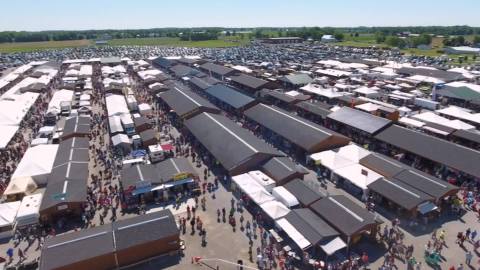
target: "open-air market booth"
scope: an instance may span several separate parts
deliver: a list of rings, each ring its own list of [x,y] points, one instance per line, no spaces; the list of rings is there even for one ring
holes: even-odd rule
[[[242,194],[244,194],[258,206],[266,202],[274,200],[274,197],[260,184],[248,174],[240,174],[242,175],[232,176],[232,189],[234,190],[241,191]],[[247,200],[247,205],[249,205],[248,202]]]
[[[123,200],[127,209],[132,209],[141,204],[153,201],[157,202],[162,201],[168,201],[174,199],[178,193],[194,192],[198,186],[198,175],[195,170],[186,158],[170,158],[154,165],[150,164],[138,164],[126,166],[122,169],[120,182],[123,188]]]
[[[39,265],[40,270],[62,269],[66,270],[83,269],[93,269],[104,270],[124,268],[143,262],[150,258],[158,257],[162,255],[176,253],[180,248],[179,231],[173,215],[170,210],[162,210],[157,212],[118,221],[112,223],[47,238],[42,248]]]
[[[383,176],[359,164],[356,163],[351,165],[343,167],[333,171],[334,175],[333,179],[336,183],[336,184],[341,186],[348,191],[362,198],[362,200],[366,200],[368,193],[368,187],[373,183],[382,178]]]
[[[181,119],[188,119],[203,112],[219,113],[220,111],[216,106],[212,104],[207,100],[195,93],[189,90],[181,89],[177,87],[172,87],[169,91],[163,92],[157,95],[162,102],[160,104],[166,109],[171,110],[173,114],[169,115],[175,122],[177,116]]]
[[[117,134],[111,137],[111,139],[112,143],[114,148],[125,156],[129,154],[131,152],[132,148],[132,144],[128,136],[124,134]]]
[[[349,245],[357,243],[364,233],[373,239],[377,233],[379,220],[378,222],[374,215],[363,207],[352,201],[346,197],[341,195],[336,196],[329,196],[317,201],[310,206],[310,209],[326,221],[329,225],[337,230],[342,235],[342,239]]]
[[[257,170],[255,171],[251,171],[247,173],[256,181],[264,187],[267,191],[271,193],[273,188],[275,187],[275,181],[271,178],[263,173],[263,172]]]
[[[16,229],[20,229],[30,225],[38,224],[40,216],[39,211],[41,202],[43,197],[43,193],[37,193],[32,195],[26,196],[22,199],[20,207],[19,207],[15,223]]]
[[[138,105],[138,109],[141,115],[148,115],[152,113],[152,108],[149,104],[145,103],[142,103]]]
[[[282,203],[289,208],[293,208],[299,205],[299,202],[295,196],[291,193],[284,187],[283,186],[273,187],[272,193],[273,197],[278,201]]]
[[[284,235],[286,235],[290,241],[285,241],[291,243],[283,248],[299,256],[298,253],[307,252],[313,255],[318,255],[323,254],[325,258],[346,247],[346,243],[339,237],[340,233],[333,228],[324,220],[311,210],[307,208],[303,208],[299,209],[294,209],[282,218],[276,221],[276,227],[280,229]]]
[[[207,156],[207,163],[214,165],[221,165],[229,174],[234,175],[247,172],[251,170],[257,169],[259,165],[273,157],[279,157],[284,155],[269,145],[262,141],[250,132],[229,119],[226,116],[207,113],[202,113],[185,121],[185,126],[193,137],[204,147],[200,148],[201,156]],[[200,144],[194,143],[198,146]]]
[[[370,192],[374,194],[374,196],[378,202],[385,202],[391,208],[395,210],[401,210],[405,211],[406,216],[411,217],[411,216],[416,217],[419,211],[422,215],[437,209],[436,205],[433,202],[434,198],[425,193],[410,186],[400,181],[392,180],[383,178],[368,185]]]
[[[308,174],[308,170],[302,166],[293,162],[289,157],[274,157],[261,165],[260,169],[274,181],[276,186],[282,185],[296,178],[303,179],[304,175]]]
[[[260,205],[260,207],[263,211],[265,213],[273,220],[276,220],[281,218],[288,214],[290,211],[290,209],[280,202],[275,200],[271,200],[264,203]]]
[[[17,215],[17,213],[21,203],[20,201],[15,201],[13,202],[8,202],[0,204],[0,239],[12,237],[13,236],[15,219]]]
[[[288,183],[283,186],[289,193],[296,197],[298,201],[302,207],[307,207],[324,197],[324,195],[313,189],[309,186],[302,180],[298,179],[294,179]]]
[[[110,131],[110,135],[114,135],[119,133],[123,133],[124,130],[122,125],[121,122],[120,116],[114,115],[115,116],[110,116],[108,119]]]

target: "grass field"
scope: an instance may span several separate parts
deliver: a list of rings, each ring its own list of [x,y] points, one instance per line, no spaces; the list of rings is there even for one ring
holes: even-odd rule
[[[356,37],[354,36],[350,36],[350,34],[344,34],[344,39],[343,41],[334,43],[336,45],[342,46],[365,47],[370,47],[374,46],[377,47],[386,48],[389,46],[385,44],[378,44],[375,39],[375,36],[372,34],[360,34],[360,35]]]
[[[3,53],[24,52],[49,49],[60,48],[81,47],[90,45],[93,43],[89,40],[74,40],[70,41],[57,41],[35,42],[9,43],[0,43],[0,52]]]
[[[109,41],[109,45],[114,46],[123,46],[121,45],[132,46],[138,45],[141,46],[162,46],[185,47],[201,47],[205,48],[230,47],[239,46],[248,44],[249,40],[245,38],[241,39],[237,35],[232,37],[222,37],[217,40],[197,41],[182,41],[178,38],[168,38],[164,37],[158,38],[141,38],[119,39],[114,39]],[[74,40],[70,41],[58,41],[36,42],[8,43],[0,43],[0,53],[26,52],[39,50],[78,47],[89,46],[95,43],[91,40]]]
[[[172,38],[163,37],[159,38],[140,38],[118,39],[114,39],[109,41],[109,45],[114,46],[123,46],[121,45],[133,46],[137,45],[142,46],[162,46],[185,47],[201,47],[205,48],[228,47],[232,47],[237,46],[244,45],[248,43],[248,39],[243,39],[243,40],[238,37],[227,37],[221,38],[217,40],[197,41],[183,41],[178,38]]]

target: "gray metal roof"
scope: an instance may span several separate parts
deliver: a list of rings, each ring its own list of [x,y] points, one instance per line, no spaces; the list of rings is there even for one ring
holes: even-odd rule
[[[298,179],[295,179],[285,184],[284,187],[286,189],[292,194],[296,197],[300,204],[306,207],[319,200],[324,197],[323,194],[320,193],[314,190],[310,187],[302,180]]]
[[[244,115],[254,121],[288,140],[308,152],[324,150],[347,144],[349,139],[337,133],[310,121],[299,117],[276,107],[270,106],[263,104],[258,104],[246,110]]]
[[[167,103],[169,107],[177,113],[180,117],[184,117],[197,113],[204,111],[219,112],[219,109],[208,101],[195,93],[189,90],[185,89],[181,89],[175,86],[168,91],[164,92],[158,94],[159,97]]]
[[[375,134],[381,130],[389,126],[392,122],[392,121],[381,117],[375,116],[371,114],[354,109],[347,107],[343,107],[338,110],[329,114],[327,118],[341,123],[365,132],[369,134]]]
[[[332,226],[344,235],[348,237],[366,229],[372,228],[376,223],[373,214],[341,194],[336,196],[332,196],[326,197],[312,204],[310,208]]]
[[[417,155],[422,157],[439,163],[458,170],[476,177],[480,177],[480,156],[480,152],[456,144],[448,141],[444,140],[422,133],[394,125],[382,131],[375,136],[376,139]]]
[[[236,109],[240,109],[245,107],[256,102],[254,99],[231,88],[222,84],[219,84],[208,87],[205,91],[208,94],[224,103],[229,105]]]
[[[185,125],[189,130],[197,139],[227,170],[231,170],[247,162],[256,156],[262,156],[258,162],[263,162],[273,156],[284,156],[282,154],[264,142],[259,139],[247,130],[241,127],[224,116],[207,113],[202,113],[185,121]]]

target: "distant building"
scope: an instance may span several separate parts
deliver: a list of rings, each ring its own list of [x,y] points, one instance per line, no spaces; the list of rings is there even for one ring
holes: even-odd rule
[[[467,46],[460,46],[458,47],[448,47],[444,48],[444,52],[451,54],[480,54],[480,48],[476,48]]]
[[[276,38],[270,38],[262,39],[263,44],[264,43],[275,44],[280,44],[297,43],[301,43],[305,40],[303,38],[297,37],[280,37]]]
[[[333,35],[323,35],[321,39],[321,42],[328,43],[332,42],[336,42],[337,41]]]

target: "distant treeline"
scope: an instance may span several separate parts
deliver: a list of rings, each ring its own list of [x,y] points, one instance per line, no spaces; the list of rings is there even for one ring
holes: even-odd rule
[[[480,27],[458,26],[431,26],[419,27],[413,26],[411,27],[353,27],[349,28],[319,27],[279,28],[162,28],[130,30],[94,30],[72,31],[51,31],[29,32],[24,31],[18,32],[12,31],[0,32],[0,43],[11,42],[57,41],[68,40],[91,39],[106,39],[111,38],[115,39],[130,38],[163,37],[176,37],[185,40],[205,40],[216,39],[224,31],[231,33],[241,33],[242,36],[248,35],[249,38],[260,38],[276,36],[297,36],[305,38],[320,39],[323,34],[333,34],[338,39],[342,39],[344,34],[355,35],[371,33],[383,36],[390,36],[404,32],[408,32],[418,34],[430,34],[447,36],[458,35],[469,35],[480,34]]]

